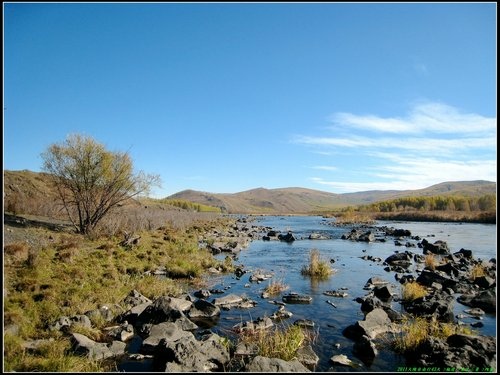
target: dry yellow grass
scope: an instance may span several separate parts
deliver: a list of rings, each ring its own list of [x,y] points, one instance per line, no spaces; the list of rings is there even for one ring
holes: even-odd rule
[[[430,253],[425,256],[425,266],[430,269],[433,270],[435,269],[438,264],[438,262],[435,255],[431,253]]]
[[[474,280],[479,277],[487,275],[486,274],[486,269],[484,265],[482,264],[478,264],[474,265],[470,273],[470,279],[473,280]]]
[[[333,272],[333,270],[330,266],[329,262],[321,259],[320,253],[318,249],[312,249],[310,252],[310,257],[309,264],[302,267],[301,273],[308,276],[322,278],[326,278],[330,276]]]
[[[407,282],[409,283],[405,283],[402,287],[402,297],[403,301],[412,301],[419,298],[426,296],[428,293],[426,288],[420,284],[416,282]]]
[[[469,327],[451,323],[443,323],[439,322],[434,319],[428,319],[421,317],[412,318],[406,317],[401,326],[401,331],[399,335],[395,337],[393,344],[396,351],[403,352],[414,350],[427,339],[430,337],[435,337],[445,339],[454,334],[472,334],[472,331]]]
[[[265,292],[269,294],[270,295],[276,295],[288,289],[290,287],[281,280],[271,280],[269,284],[265,289]]]

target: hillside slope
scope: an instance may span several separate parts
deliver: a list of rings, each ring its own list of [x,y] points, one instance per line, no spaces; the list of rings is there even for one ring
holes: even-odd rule
[[[496,194],[496,183],[487,181],[462,181],[458,182],[444,182],[424,189],[400,191],[396,190],[384,191],[369,191],[352,193],[338,194],[303,188],[288,188],[270,189],[260,188],[232,194],[219,194],[190,190],[182,191],[171,196],[169,198],[184,199],[194,202],[220,207],[230,213],[306,213],[338,209],[348,206],[366,204],[403,197],[416,196],[454,195],[473,196],[479,196],[487,194]]]
[[[380,191],[372,191],[338,194],[316,190],[296,187],[272,189],[258,188],[232,194],[222,194],[188,190],[181,191],[168,197],[170,199],[179,199],[210,206],[217,207],[228,213],[285,214],[298,214],[334,210],[349,206],[365,204],[404,197],[415,196],[458,195],[469,196],[479,196],[487,194],[496,194],[496,183],[488,181],[461,181],[457,182],[444,182],[424,189],[400,191],[396,190]],[[40,173],[25,170],[21,171],[4,171],[4,208],[12,212],[13,207],[25,212],[28,206],[37,206],[39,211],[45,207],[54,207],[55,194],[48,175],[44,173]]]

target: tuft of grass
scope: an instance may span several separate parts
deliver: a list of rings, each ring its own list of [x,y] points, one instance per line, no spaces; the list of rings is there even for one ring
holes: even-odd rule
[[[476,278],[487,275],[486,268],[483,264],[477,264],[475,265],[474,265],[470,272],[470,278],[473,282]]]
[[[297,350],[303,345],[307,338],[307,336],[303,329],[297,325],[292,325],[286,328],[282,328],[276,327],[270,331],[259,330],[251,333],[245,333],[240,336],[241,341],[247,344],[255,345],[258,350],[258,355],[273,358],[278,358],[287,361],[293,360],[296,356]]]
[[[333,273],[333,269],[330,266],[329,262],[321,259],[320,252],[316,249],[312,249],[310,252],[310,257],[309,264],[303,266],[301,270],[301,274],[303,275],[320,278],[327,278]]]
[[[423,317],[412,318],[406,317],[405,318],[401,326],[401,333],[394,339],[393,346],[395,350],[402,353],[415,350],[426,340],[430,337],[434,337],[444,339],[454,334],[465,334],[469,335],[474,332],[468,327],[452,323],[443,323],[433,319],[429,320]]]
[[[409,282],[402,285],[402,297],[403,301],[408,302],[425,296],[429,293],[428,292],[426,287],[416,282]]]
[[[438,262],[434,254],[430,253],[425,256],[425,266],[430,269],[432,270],[436,270],[435,269],[438,264]]]
[[[264,292],[268,293],[270,295],[276,295],[288,289],[290,287],[281,280],[271,280],[268,285],[265,289]]]

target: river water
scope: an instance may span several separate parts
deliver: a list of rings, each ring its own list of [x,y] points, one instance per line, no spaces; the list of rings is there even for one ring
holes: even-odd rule
[[[247,272],[239,280],[235,275],[217,276],[208,278],[209,288],[226,289],[225,295],[212,295],[208,300],[230,294],[242,295],[258,302],[254,308],[223,310],[217,324],[208,328],[222,336],[235,338],[230,329],[238,323],[272,315],[279,306],[269,303],[269,300],[281,301],[281,295],[263,299],[260,294],[272,280],[282,282],[290,288],[282,294],[293,292],[312,296],[311,304],[287,304],[285,309],[294,315],[278,324],[289,325],[299,318],[315,321],[313,349],[321,359],[313,370],[317,372],[344,371],[377,372],[396,372],[400,366],[405,366],[404,359],[389,349],[388,344],[378,344],[379,353],[371,363],[365,363],[353,355],[353,341],[343,336],[342,330],[365,317],[356,298],[365,296],[369,291],[363,289],[368,279],[377,276],[389,282],[394,292],[400,292],[400,285],[394,278],[395,274],[384,270],[383,260],[397,251],[409,250],[417,254],[422,254],[422,248],[396,247],[392,238],[387,236],[387,242],[357,242],[341,239],[342,235],[348,233],[353,228],[348,226],[341,227],[331,225],[334,220],[316,216],[258,216],[250,224],[268,227],[283,233],[292,232],[297,240],[291,243],[272,241],[254,240],[249,247],[240,252],[234,262],[237,266],[241,264]],[[438,240],[446,241],[451,252],[455,252],[463,248],[472,250],[474,257],[486,261],[496,257],[496,225],[485,224],[408,222],[380,221],[374,226],[385,226],[410,230],[412,235],[433,243]],[[301,268],[309,263],[309,251],[316,248],[325,260],[334,260],[335,273],[326,280],[320,281],[301,275]],[[486,314],[481,322],[485,325],[477,330],[480,334],[496,336],[496,314]],[[329,360],[335,354],[344,354],[359,365],[353,368],[335,365]],[[266,273],[273,274],[273,278],[259,283],[249,281],[250,274],[258,269]],[[342,298],[326,296],[323,291],[345,288],[348,297]],[[331,238],[326,240],[308,240],[310,233],[321,233]],[[455,316],[470,308],[457,302],[455,297]],[[375,262],[361,259],[365,254],[381,258],[382,262]],[[399,302],[393,302],[392,306],[395,311],[402,311]],[[464,318],[463,323],[470,324],[477,322],[474,318]],[[325,301],[334,302],[335,307]],[[416,244],[418,240],[408,240]]]
[[[392,291],[400,291],[400,284],[395,280],[393,272],[386,272],[383,264],[361,259],[363,255],[371,255],[384,260],[396,251],[405,251],[406,247],[396,247],[391,238],[384,242],[355,242],[341,239],[342,235],[350,232],[351,227],[340,227],[330,225],[334,220],[316,216],[267,216],[258,218],[253,224],[269,227],[285,233],[291,231],[298,240],[291,243],[257,240],[240,253],[235,263],[244,265],[248,272],[238,280],[233,276],[212,279],[214,288],[229,288],[226,293],[244,295],[258,303],[255,308],[248,310],[234,309],[222,312],[218,325],[212,329],[226,335],[232,326],[240,322],[271,315],[277,310],[277,306],[260,297],[263,290],[273,280],[277,280],[289,286],[287,291],[310,295],[313,299],[310,304],[287,304],[286,309],[294,314],[282,324],[291,324],[298,319],[309,319],[315,322],[316,337],[313,348],[321,359],[314,371],[363,371],[378,372],[397,371],[397,366],[404,366],[404,359],[389,350],[379,349],[379,354],[371,364],[364,363],[352,355],[353,342],[342,335],[344,329],[364,317],[355,298],[364,296],[368,293],[363,288],[370,277],[377,276],[391,283]],[[473,257],[487,261],[496,256],[496,225],[474,224],[379,221],[375,225],[411,230],[411,234],[433,243],[438,240],[446,241],[451,252],[458,251],[462,248],[473,250]],[[301,268],[309,263],[309,253],[312,248],[319,249],[322,259],[336,261],[331,266],[337,271],[325,281],[318,281],[301,275]],[[487,314],[482,321],[485,325],[479,330],[482,334],[496,335],[496,314]],[[360,366],[355,368],[333,365],[329,360],[334,354],[345,354]],[[274,274],[273,279],[258,283],[249,283],[249,277],[254,269]],[[346,288],[347,298],[326,297],[323,291]],[[307,240],[310,233],[320,233],[332,238],[327,240]],[[468,307],[455,302],[455,313],[460,314]],[[417,247],[408,250],[421,255],[422,250]],[[401,311],[400,305],[395,301],[392,307],[397,311]],[[478,321],[471,318],[462,320],[468,324]],[[336,309],[325,301],[334,302]],[[280,295],[269,299],[281,300]]]

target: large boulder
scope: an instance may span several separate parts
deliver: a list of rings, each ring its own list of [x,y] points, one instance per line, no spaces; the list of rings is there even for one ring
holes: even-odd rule
[[[362,339],[362,336],[366,336],[371,339],[375,339],[377,335],[387,332],[392,332],[394,328],[390,319],[387,313],[381,308],[376,308],[370,312],[366,315],[364,320],[357,321],[354,325],[348,326],[342,333],[347,337],[356,340]]]
[[[281,359],[275,358],[271,358],[260,356],[256,356],[245,366],[244,371],[247,372],[258,372],[262,373],[279,372],[311,372],[305,366],[296,359],[291,361],[285,361]]]
[[[221,311],[219,307],[214,304],[202,299],[199,299],[193,303],[193,307],[189,311],[187,314],[189,318],[212,318],[220,315]]]
[[[496,312],[496,293],[494,287],[480,292],[476,294],[465,294],[458,297],[458,302],[471,307],[478,307],[487,312]]]
[[[421,246],[423,247],[423,253],[426,254],[428,253],[439,254],[445,255],[450,253],[450,251],[448,247],[447,242],[439,240],[434,242],[434,244],[432,244],[425,239],[424,238],[421,242]]]
[[[141,351],[145,353],[152,353],[156,351],[157,347],[162,340],[173,341],[177,341],[183,339],[188,339],[194,337],[192,332],[187,331],[183,330],[181,326],[178,322],[163,322],[158,324],[151,327],[149,331],[148,337],[143,340],[142,344]]]
[[[420,284],[430,287],[434,284],[441,284],[443,288],[454,288],[457,283],[457,281],[449,277],[445,274],[441,274],[440,271],[435,271],[424,269],[421,273],[416,280]]]
[[[411,265],[412,261],[412,256],[409,254],[405,252],[399,252],[401,253],[397,253],[393,254],[385,259],[384,264],[387,264],[391,266],[395,266],[408,267]]]
[[[159,297],[150,305],[146,307],[138,317],[137,320],[142,324],[157,324],[163,322],[169,321],[173,322],[180,318],[185,316],[185,313],[192,307],[192,302],[188,301],[188,300],[170,297]]]
[[[279,234],[278,237],[279,240],[285,242],[292,242],[296,240],[292,233],[290,232],[288,232],[288,233],[284,235],[285,234]]]
[[[176,340],[162,339],[156,349],[154,357],[155,357],[154,367],[160,371],[171,372],[202,372],[223,371],[230,359],[230,354],[227,346],[222,338],[214,333],[212,333],[201,338],[201,340],[197,340],[193,335],[184,337]]]

